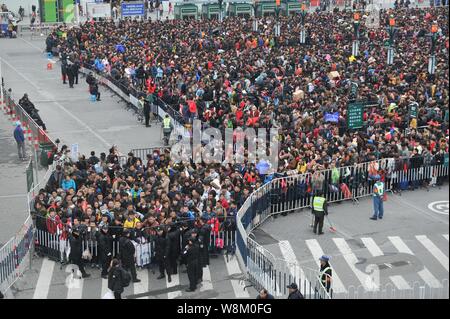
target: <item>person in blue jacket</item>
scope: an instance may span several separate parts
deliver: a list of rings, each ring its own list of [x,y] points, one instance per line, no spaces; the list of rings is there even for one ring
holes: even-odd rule
[[[76,186],[75,182],[71,177],[70,175],[66,175],[64,180],[63,180],[61,184],[61,188],[65,191],[67,191],[72,188],[76,191]]]
[[[17,121],[16,123],[16,127],[14,131],[14,137],[17,144],[18,149],[18,153],[19,159],[24,160],[26,160],[25,141],[25,139],[22,127],[20,121]]]

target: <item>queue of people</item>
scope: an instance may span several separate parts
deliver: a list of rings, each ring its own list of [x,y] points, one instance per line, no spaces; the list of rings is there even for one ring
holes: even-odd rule
[[[181,114],[186,123],[198,118],[207,126],[222,128],[229,127],[280,127],[281,152],[278,171],[296,170],[300,173],[370,161],[378,158],[404,156],[416,152],[421,156],[428,152],[434,155],[441,150],[448,150],[448,64],[448,9],[441,7],[429,8],[404,8],[381,12],[381,27],[372,29],[360,26],[360,56],[354,57],[350,52],[353,36],[353,12],[309,12],[306,19],[307,39],[305,46],[299,44],[300,23],[297,16],[281,17],[282,31],[278,39],[272,35],[273,17],[259,18],[260,31],[253,33],[251,20],[229,17],[221,24],[215,20],[163,21],[132,21],[86,23],[77,28],[59,28],[52,36],[61,50],[66,51],[82,64],[94,68],[98,73],[111,76],[116,82],[160,99]],[[348,128],[347,120],[347,105],[355,99],[367,103],[363,113],[364,127],[357,130]],[[398,29],[395,40],[395,60],[393,65],[387,65],[385,45],[388,35],[386,30],[390,17],[394,18]],[[428,74],[427,65],[431,43],[427,35],[433,24],[438,26],[436,48],[437,65],[435,74]],[[338,112],[337,122],[324,115]],[[417,113],[410,112],[412,106],[417,106]]]
[[[158,266],[159,274],[158,279],[167,278],[171,283],[171,275],[178,273],[181,265],[185,265],[191,284],[188,291],[194,291],[202,280],[204,267],[209,266],[209,255],[211,251],[217,252],[224,248],[223,237],[218,236],[219,232],[225,232],[228,242],[232,241],[237,207],[249,192],[241,192],[242,177],[199,165],[191,167],[173,163],[167,150],[157,150],[148,156],[146,163],[130,153],[126,163],[120,165],[116,148],[111,148],[108,156],[102,152],[98,158],[94,151],[89,158],[81,156],[77,162],[71,162],[69,149],[64,144],[55,159],[58,163],[45,188],[40,190],[34,201],[34,213],[39,240],[49,235],[58,245],[50,247],[43,242],[37,244],[37,252],[54,257],[62,262],[69,262],[78,266],[83,278],[87,278],[86,262],[101,269],[101,276],[107,279],[112,258],[119,258],[121,266],[130,274],[132,282],[140,282],[135,266]],[[137,250],[150,243],[153,251],[145,263]]]

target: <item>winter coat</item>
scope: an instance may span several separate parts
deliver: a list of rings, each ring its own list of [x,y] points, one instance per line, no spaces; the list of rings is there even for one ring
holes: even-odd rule
[[[110,270],[109,274],[108,275],[108,288],[112,291],[116,293],[121,293],[125,290],[124,289],[122,285],[122,269],[119,265]]]
[[[123,237],[119,239],[119,246],[120,258],[122,262],[123,265],[130,265],[134,263],[135,262],[134,258],[135,254],[135,247],[131,240],[129,238]]]

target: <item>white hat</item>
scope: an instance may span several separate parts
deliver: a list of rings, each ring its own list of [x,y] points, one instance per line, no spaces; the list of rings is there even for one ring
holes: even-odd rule
[[[20,121],[16,121],[15,124],[16,126],[20,126],[21,124],[21,122]]]

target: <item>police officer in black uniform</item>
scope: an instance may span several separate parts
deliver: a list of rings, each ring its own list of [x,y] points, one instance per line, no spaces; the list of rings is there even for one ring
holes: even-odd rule
[[[198,281],[200,282],[202,281],[203,273],[203,268],[209,265],[209,252],[210,238],[210,234],[211,228],[209,224],[207,224],[208,218],[206,215],[202,216],[199,222],[201,226],[200,227],[198,235],[198,239],[200,247],[200,263],[199,276]]]
[[[146,127],[150,127],[151,125],[149,124],[150,118],[150,104],[148,100],[146,99],[145,98],[143,108],[143,112],[145,120],[145,125]]]
[[[82,238],[80,235],[80,231],[79,227],[74,227],[70,236],[69,241],[71,250],[70,251],[69,259],[71,263],[77,265],[79,269],[82,274],[82,278],[86,278],[91,276],[87,273],[86,272],[84,268],[82,257]]]
[[[167,272],[168,282],[171,282],[171,272],[169,260],[170,250],[170,245],[171,243],[165,231],[162,227],[157,227],[157,236],[155,242],[155,257],[158,263],[159,267],[160,275],[156,279],[161,279],[165,278],[165,272]]]
[[[66,59],[65,59],[61,61],[61,72],[63,83],[63,84],[67,84],[66,79],[68,74],[67,73],[68,66],[67,61]]]
[[[120,238],[119,243],[119,248],[120,258],[122,265],[126,270],[130,271],[132,278],[132,282],[136,283],[141,281],[137,278],[137,273],[136,271],[134,255],[135,255],[135,248],[130,238],[130,230],[125,228],[123,231],[123,237]]]
[[[171,274],[176,274],[178,273],[177,268],[177,261],[178,257],[180,254],[180,229],[174,225],[170,227],[170,228],[167,236],[170,242],[170,247],[168,259],[169,266],[171,270]]]
[[[67,65],[66,68],[66,72],[68,79],[70,88],[74,88],[74,80],[75,76],[74,74],[73,65]]]
[[[99,232],[96,233],[97,240],[98,244],[98,251],[99,261],[102,267],[101,277],[107,280],[108,270],[110,264],[112,256],[112,237],[109,233],[108,226],[104,225]]]
[[[196,291],[197,286],[198,272],[198,268],[199,264],[198,261],[200,253],[200,249],[195,237],[188,238],[188,243],[184,250],[183,254],[186,258],[187,266],[187,272],[189,280],[189,288],[185,291],[190,292]]]

